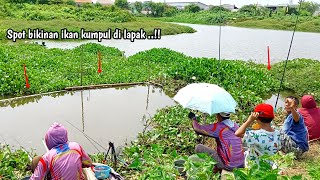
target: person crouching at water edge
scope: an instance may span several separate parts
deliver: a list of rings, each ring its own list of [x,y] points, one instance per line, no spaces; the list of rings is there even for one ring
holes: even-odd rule
[[[244,168],[244,156],[243,152],[241,139],[234,134],[237,129],[239,128],[237,124],[230,120],[230,113],[220,113],[216,115],[217,120],[214,124],[204,125],[200,125],[197,121],[196,115],[191,112],[189,114],[189,118],[193,120],[192,126],[195,131],[199,134],[215,138],[217,145],[217,149],[216,151],[208,147],[201,144],[197,145],[195,148],[196,153],[206,153],[210,155],[217,163],[214,170],[215,173],[223,169],[231,171],[235,168]]]
[[[248,161],[253,161],[257,164],[259,164],[259,157],[265,154],[269,155],[273,155],[277,153],[281,148],[280,137],[280,131],[276,130],[271,127],[271,122],[274,118],[274,114],[273,107],[268,104],[260,104],[255,107],[254,112],[252,112],[247,121],[243,124],[240,127],[235,133],[236,136],[243,138],[243,143],[246,149],[245,155],[246,159],[246,168],[249,164]],[[259,129],[255,130],[246,129],[256,120],[259,126]],[[273,162],[268,161],[270,165],[273,166]]]
[[[75,180],[84,179],[84,176],[82,172],[82,167],[88,167],[92,166],[92,162],[90,158],[87,154],[78,143],[72,142],[68,142],[67,129],[60,124],[54,123],[47,132],[45,136],[45,142],[47,147],[50,150],[41,157],[35,157],[33,165],[34,167],[37,161],[38,161],[37,165],[30,179],[33,180],[41,180],[47,177],[47,179],[58,179]],[[51,178],[46,176],[50,174]]]

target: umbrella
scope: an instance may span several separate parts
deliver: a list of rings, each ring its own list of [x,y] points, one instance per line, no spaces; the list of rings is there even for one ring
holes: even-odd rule
[[[233,98],[227,91],[220,87],[214,84],[202,83],[194,83],[188,85],[184,88],[180,89],[173,99],[179,103],[185,108],[189,108],[194,110],[198,110],[204,113],[208,113],[210,115],[219,113],[224,112],[235,113],[235,109],[237,105],[236,101]]]

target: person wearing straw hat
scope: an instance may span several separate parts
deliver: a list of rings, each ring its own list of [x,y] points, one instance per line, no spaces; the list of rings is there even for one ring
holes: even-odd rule
[[[48,146],[49,151],[40,158],[34,159],[33,164],[33,168],[36,164],[36,167],[30,179],[33,180],[40,180],[44,179],[49,173],[52,179],[71,179],[75,180],[80,179],[84,179],[84,176],[82,172],[82,167],[91,167],[92,163],[91,159],[79,144],[74,142],[68,142],[67,129],[63,125],[58,123],[54,123],[47,132],[45,136],[45,141],[47,148]]]
[[[216,140],[217,146],[217,150],[214,150],[202,144],[198,144],[195,148],[196,153],[206,153],[210,155],[217,163],[215,166],[214,172],[222,171],[222,168],[226,170],[231,171],[235,168],[240,168],[244,167],[244,156],[243,152],[241,139],[235,136],[234,132],[238,129],[238,125],[231,120],[230,119],[230,114],[226,112],[216,114],[217,122],[212,124],[204,125],[200,125],[197,121],[196,115],[190,112],[188,117],[193,121],[192,126],[196,133],[207,136],[212,137]]]

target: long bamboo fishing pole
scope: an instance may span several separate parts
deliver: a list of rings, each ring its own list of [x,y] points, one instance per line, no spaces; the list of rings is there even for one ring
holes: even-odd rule
[[[222,12],[221,0],[220,0],[219,9],[219,17],[220,15],[219,22],[219,48],[218,52],[219,50],[218,55],[219,60],[218,64],[219,76],[219,81],[222,81],[221,69],[220,65],[221,66],[220,62],[221,60],[221,31],[222,17],[221,10]]]
[[[32,158],[28,151],[23,147],[17,139],[14,139],[19,145],[22,151],[23,151],[27,154],[30,161],[32,161]]]
[[[83,94],[83,90],[81,90],[81,110],[82,124],[82,130],[84,133],[84,109]]]
[[[291,50],[294,38],[294,37],[296,30],[296,29],[298,22],[299,15],[301,10],[301,6],[303,1],[301,0],[298,2],[300,3],[298,11],[298,14],[296,16],[296,20],[293,32],[291,39],[289,48],[287,56],[285,63],[283,72],[282,77],[281,79],[279,88],[276,101],[274,108],[276,112],[276,110],[278,101],[280,95],[280,91],[283,83],[286,69],[287,65],[287,64]]]

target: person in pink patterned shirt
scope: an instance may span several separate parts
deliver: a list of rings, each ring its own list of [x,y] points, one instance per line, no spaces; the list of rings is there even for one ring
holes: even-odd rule
[[[83,167],[91,167],[92,163],[91,159],[79,144],[75,142],[68,142],[67,129],[60,124],[54,123],[47,132],[45,136],[45,142],[49,150],[49,151],[42,156],[39,161],[30,179],[33,180],[43,180],[44,178],[51,179],[81,180],[85,178],[84,177],[82,170]]]

